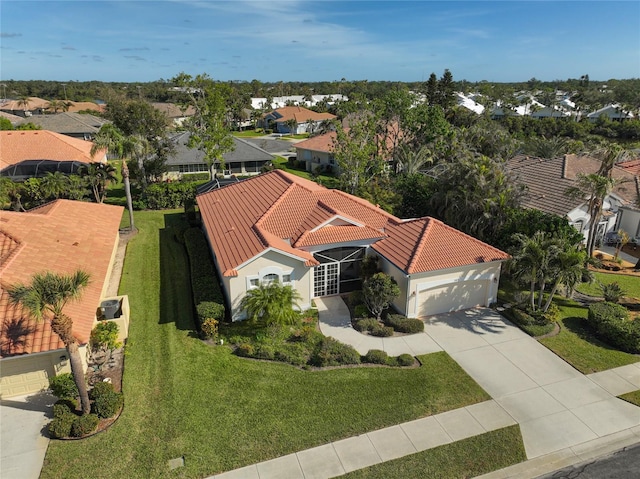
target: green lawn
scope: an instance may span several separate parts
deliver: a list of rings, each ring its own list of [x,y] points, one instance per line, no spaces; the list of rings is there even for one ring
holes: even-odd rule
[[[633,404],[637,406],[640,406],[640,390],[637,390],[620,396],[618,397]]]
[[[578,370],[585,374],[601,371],[636,362],[640,359],[638,356],[620,351],[597,339],[586,322],[588,308],[570,300],[557,300],[561,313],[560,325],[561,329],[558,335],[540,340],[541,343],[553,351]]]
[[[527,460],[521,436],[519,426],[515,425],[507,428],[501,429],[476,436],[387,462],[349,473],[340,477],[344,479],[384,479],[391,478],[414,479],[432,478],[445,479],[454,479],[474,477]]]
[[[602,293],[599,284],[609,284],[613,282],[618,282],[625,292],[625,295],[640,299],[640,277],[627,275],[607,273],[595,272],[595,279],[597,280],[592,283],[583,283],[575,289],[580,292],[587,295],[601,297]]]
[[[260,137],[265,136],[265,134],[263,130],[258,131],[254,130],[245,130],[243,131],[236,131],[232,132],[232,135],[236,137],[243,138],[247,138]]]
[[[489,399],[488,395],[444,352],[419,357],[424,366],[412,369],[360,367],[307,372],[284,364],[262,362],[235,357],[227,347],[211,347],[200,341],[194,331],[186,257],[183,246],[176,241],[175,230],[184,221],[179,211],[165,212],[143,211],[134,213],[139,233],[129,241],[120,292],[129,295],[132,316],[124,377],[125,408],[121,417],[109,430],[82,441],[51,441],[40,478],[198,478],[276,457],[332,441]],[[185,467],[169,472],[167,460],[181,456],[185,457]]]
[[[303,168],[292,167],[288,166],[287,159],[283,157],[278,156],[273,160],[273,165],[277,168],[307,179],[314,181],[319,181],[320,183],[328,188],[337,188],[338,184],[338,180],[336,177],[324,174],[313,176]]]

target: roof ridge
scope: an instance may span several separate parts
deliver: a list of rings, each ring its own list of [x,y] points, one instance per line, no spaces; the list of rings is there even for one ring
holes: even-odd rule
[[[262,228],[263,223],[267,221],[273,212],[279,205],[283,203],[290,193],[298,184],[291,182],[287,188],[272,204],[254,224],[257,227]],[[278,171],[277,169],[273,171]]]
[[[418,260],[421,252],[428,238],[431,229],[433,224],[430,220],[431,218],[427,217],[420,220],[425,221],[425,225],[422,227],[420,235],[421,235],[420,241],[417,243],[412,253],[412,257],[410,262],[407,268],[407,272],[410,273],[412,272],[414,267]]]
[[[501,250],[470,235],[447,224],[442,221],[432,217],[424,217],[433,221],[437,224],[442,226],[447,229],[462,234],[470,239],[474,242],[488,247],[494,251],[500,253],[506,253]]]
[[[372,211],[382,214],[388,218],[392,219],[397,222],[399,219],[378,206],[376,206],[364,199],[337,189],[332,189],[327,191],[334,192],[354,201],[358,203]]]
[[[32,213],[37,214],[50,215],[53,210],[57,208],[60,203],[64,200],[60,198],[48,202],[30,209],[25,212],[28,213]],[[40,213],[38,210],[44,209],[47,208],[44,213]],[[71,201],[70,199],[66,201]]]

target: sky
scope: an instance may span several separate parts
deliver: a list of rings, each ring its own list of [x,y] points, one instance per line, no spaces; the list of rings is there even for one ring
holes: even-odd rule
[[[440,76],[448,68],[456,80],[503,82],[520,82],[535,78],[546,81],[579,77],[586,74],[593,80],[640,78],[640,1],[408,1],[200,0],[88,0],[60,1],[0,0],[0,80],[106,81],[139,82],[169,79],[182,72],[194,75],[204,72],[216,80],[305,81],[423,81],[433,72]]]

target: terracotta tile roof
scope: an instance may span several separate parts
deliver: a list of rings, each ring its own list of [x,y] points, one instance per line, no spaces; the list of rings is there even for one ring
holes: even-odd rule
[[[337,132],[329,132],[324,134],[316,136],[312,138],[299,142],[294,145],[296,149],[304,149],[308,150],[321,152],[325,152],[329,153],[333,151],[334,142],[337,136]]]
[[[100,151],[93,156],[89,153],[94,143],[45,130],[34,130],[32,131],[0,131],[0,170],[26,160],[45,160],[89,162],[106,160],[106,150]]]
[[[21,111],[31,111],[39,109],[45,109],[49,106],[49,101],[38,97],[28,97],[28,102],[26,106],[22,104],[20,100],[10,100],[0,105],[0,109],[4,110]]]
[[[527,195],[523,202],[523,206],[540,210],[549,213],[565,216],[572,210],[586,201],[582,199],[571,199],[565,193],[567,189],[575,185],[578,174],[589,174],[597,172],[600,166],[600,161],[587,157],[578,157],[574,155],[565,155],[565,157],[546,159],[524,156],[518,156],[508,160],[507,167],[521,183],[527,186]],[[612,173],[613,177],[625,181],[614,188],[614,193],[629,203],[634,203],[637,196],[635,182],[631,181],[634,177],[621,168],[615,167]]]
[[[82,345],[88,341],[109,269],[113,251],[118,241],[118,230],[123,210],[120,206],[65,200],[58,200],[43,207],[25,212],[1,211],[0,217],[0,355],[5,356],[13,354],[33,353],[57,349],[64,347],[57,335],[52,333],[48,321],[37,322],[26,315],[21,308],[9,305],[6,287],[19,282],[28,283],[34,273],[49,271],[68,275],[81,267],[91,275],[91,282],[78,302],[69,302],[64,311],[73,319],[75,336]],[[7,329],[23,329],[26,334],[26,346],[16,345],[13,349],[8,346]]]
[[[507,258],[506,254],[441,223],[427,218],[419,220],[433,225],[432,232],[425,236],[416,222],[404,222],[362,199],[337,190],[329,190],[310,181],[279,170],[274,171],[200,195],[197,200],[206,230],[223,276],[236,276],[238,268],[248,260],[271,248],[299,257],[309,267],[318,263],[310,254],[301,248],[363,240],[378,241],[381,251],[391,251],[389,259],[403,269],[410,268],[412,272],[427,271],[478,262],[480,257],[485,261]],[[429,254],[432,248],[417,247],[415,242],[432,243],[439,247],[453,244],[457,246],[444,254],[440,249],[432,258]],[[417,228],[414,238],[411,234],[412,228]]]
[[[294,118],[299,123],[304,123],[309,120],[314,121],[318,121],[335,119],[337,117],[329,113],[320,113],[298,106],[285,106],[285,107],[277,109],[265,114],[264,117],[273,117],[275,122],[285,122]]]
[[[640,159],[634,159],[636,160],[632,160],[619,163],[615,166],[617,166],[634,175],[639,176],[640,176]]]
[[[508,255],[500,250],[480,241],[453,228],[436,219],[427,217],[419,219],[406,221],[399,224],[391,224],[384,230],[389,237],[374,244],[373,249],[378,252],[408,274],[432,271],[492,261],[502,261],[508,259]]]
[[[69,112],[88,111],[86,110],[95,111],[101,113],[105,111],[106,104],[97,104],[93,102],[79,102],[69,101],[70,105],[68,111]]]

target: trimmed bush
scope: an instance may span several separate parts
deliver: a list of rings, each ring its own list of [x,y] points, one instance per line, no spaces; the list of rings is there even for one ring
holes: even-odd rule
[[[244,357],[255,357],[255,348],[253,344],[249,342],[241,342],[236,345],[236,349],[235,353],[239,356]]]
[[[257,359],[271,360],[275,359],[276,352],[273,344],[267,343],[260,343],[256,345],[255,350],[253,357]]]
[[[71,437],[81,437],[91,433],[95,431],[99,423],[99,417],[94,414],[85,414],[87,415],[80,416],[75,419],[72,424],[70,434]]]
[[[300,342],[309,344],[313,345],[317,345],[321,341],[323,337],[322,333],[316,330],[314,326],[306,325],[301,327],[294,330],[289,337],[288,340],[292,342]]]
[[[629,314],[626,308],[620,305],[608,302],[594,303],[589,308],[587,320],[598,337],[613,346],[623,351],[636,354],[640,352],[640,322],[637,320],[633,321],[629,320]]]
[[[295,342],[297,343],[285,343],[276,348],[275,355],[275,359],[279,361],[286,362],[298,366],[306,365],[309,360],[310,353],[303,343]]]
[[[394,332],[393,328],[389,326],[382,326],[378,324],[377,326],[373,328],[370,332],[371,335],[378,337],[389,337],[393,336]]]
[[[109,418],[114,416],[123,405],[123,395],[114,391],[112,383],[102,382],[96,384],[90,392],[90,398],[93,399],[92,412],[101,418]]]
[[[369,312],[366,306],[362,304],[359,304],[354,307],[354,316],[357,318],[365,318],[369,316]]]
[[[386,325],[392,327],[395,331],[403,333],[413,334],[425,331],[424,330],[424,323],[420,319],[414,318],[408,318],[402,315],[394,314],[389,314],[386,319],[385,322]]]
[[[388,360],[388,354],[384,351],[375,349],[371,349],[367,353],[363,358],[363,362],[375,364],[387,364]]]
[[[354,348],[329,337],[324,337],[322,341],[314,352],[310,360],[311,364],[315,366],[321,367],[342,365],[351,364],[360,364],[360,355]]]
[[[354,329],[360,332],[364,332],[373,330],[375,328],[380,326],[379,322],[374,318],[364,318],[357,321],[353,324]]]
[[[74,422],[78,417],[76,414],[71,413],[67,413],[55,418],[49,423],[48,428],[49,433],[52,438],[62,438],[69,437],[71,433],[71,429]]]
[[[397,357],[397,362],[399,366],[408,367],[408,366],[412,366],[415,362],[415,361],[414,357],[409,354],[404,353]]]
[[[72,399],[77,397],[79,393],[72,374],[70,373],[63,373],[54,377],[49,380],[49,387],[52,392],[52,394],[62,399]]]
[[[69,413],[75,413],[77,408],[77,404],[76,400],[70,399],[60,399],[54,403],[53,408],[53,415],[55,419]]]
[[[203,232],[198,228],[190,228],[184,232],[185,245],[189,259],[190,267],[193,299],[198,313],[198,322],[200,327],[204,318],[211,317],[219,321],[223,319],[225,314],[224,299],[222,291],[213,262],[208,244]],[[201,305],[208,302],[209,304]],[[212,305],[217,302],[216,306]]]
[[[163,209],[167,209],[182,208],[187,200],[194,200],[196,193],[196,185],[192,182],[174,182],[170,183],[155,183],[148,186],[144,192],[143,196],[143,200],[148,208],[156,210]]]
[[[179,181],[187,183],[192,182],[199,182],[208,181],[210,178],[210,174],[205,172],[203,173],[193,173],[183,174],[183,175]]]

